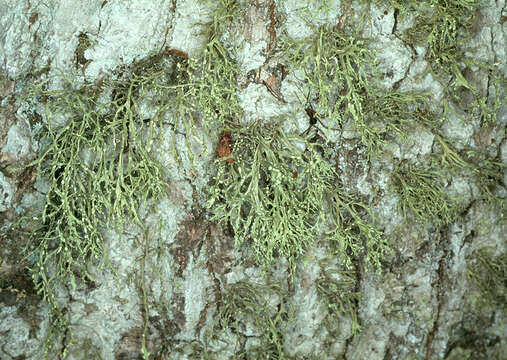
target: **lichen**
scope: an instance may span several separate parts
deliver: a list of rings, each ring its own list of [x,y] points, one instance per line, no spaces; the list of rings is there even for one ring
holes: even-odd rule
[[[343,125],[346,121],[351,120],[360,134],[361,138],[366,145],[371,143],[371,137],[376,135],[365,122],[363,106],[366,97],[372,90],[371,79],[374,75],[376,64],[374,52],[367,47],[369,40],[359,38],[357,35],[349,35],[339,28],[326,25],[317,28],[313,26],[313,36],[300,40],[295,40],[286,35],[280,40],[280,57],[287,63],[289,70],[294,72],[299,76],[305,87],[304,92],[310,93],[310,99],[317,102],[316,112],[326,121],[326,127],[330,129]]]
[[[346,31],[338,26],[333,27],[326,25],[319,27],[313,27],[314,35],[301,40],[294,40],[285,35],[280,44],[280,58],[288,64],[290,70],[297,74],[311,100],[317,102],[316,116],[322,119],[321,124],[327,134],[348,123],[352,124],[367,152],[369,157],[377,157],[388,139],[401,139],[406,138],[414,123],[430,127],[437,122],[428,111],[428,94],[384,89],[376,85],[376,80],[380,79],[375,52],[369,47],[371,40],[359,37],[358,31]]]
[[[159,199],[164,197],[166,184],[162,167],[150,156],[156,118],[146,125],[139,104],[154,95],[149,91],[153,86],[152,77],[140,76],[136,69],[128,80],[111,82],[109,90],[90,85],[78,87],[67,78],[62,76],[63,88],[58,90],[45,90],[47,81],[37,84],[29,90],[29,101],[36,101],[45,105],[46,124],[40,135],[44,148],[38,158],[26,167],[36,167],[38,178],[47,181],[49,185],[45,205],[41,214],[31,218],[25,216],[22,220],[24,230],[29,232],[30,243],[27,249],[27,256],[31,261],[30,270],[38,291],[51,306],[51,323],[45,348],[45,356],[55,351],[53,344],[56,337],[68,331],[72,334],[56,298],[55,290],[62,284],[71,284],[71,290],[75,292],[78,281],[92,281],[91,267],[105,264],[102,230],[104,226],[113,225],[119,228],[127,221],[132,221],[142,227],[142,221],[138,214],[138,209],[148,198]],[[102,90],[111,95],[109,100],[99,99]]]
[[[446,172],[440,169],[427,166],[417,166],[408,161],[403,161],[397,164],[392,174],[391,181],[391,187],[399,196],[399,210],[406,220],[412,219],[419,223],[430,222],[437,226],[447,224],[456,217],[460,205],[457,199],[453,198],[442,189],[441,181],[447,177]]]
[[[231,130],[233,144],[230,157],[216,159],[217,171],[209,196],[208,206],[214,213],[213,219],[232,227],[236,245],[250,243],[257,262],[265,267],[271,265],[277,257],[285,257],[288,261],[291,275],[295,272],[296,261],[319,236],[327,239],[335,244],[339,253],[350,261],[364,255],[366,263],[379,269],[382,255],[387,249],[387,245],[378,229],[363,218],[365,214],[371,216],[366,206],[344,193],[334,171],[321,153],[322,147],[296,134],[287,134],[282,131],[280,124],[263,124],[255,122],[248,126]],[[226,160],[235,159],[232,163]]]
[[[503,185],[503,172],[507,166],[499,159],[493,158],[484,152],[467,147],[460,153],[441,135],[437,135],[438,144],[437,151],[432,156],[432,160],[433,166],[439,168],[450,175],[465,174],[473,179],[479,190],[477,198],[483,200],[491,206],[498,209],[500,216],[499,221],[503,221],[503,216],[505,208],[505,196],[496,190]]]
[[[245,281],[240,281],[229,286],[226,290],[222,302],[215,319],[214,336],[219,338],[224,335],[231,337],[225,331],[231,331],[240,336],[248,330],[252,331],[252,325],[260,334],[260,346],[246,350],[237,342],[234,346],[234,359],[286,359],[284,348],[284,325],[290,313],[288,306],[280,296],[281,288],[277,283],[262,284]],[[274,296],[282,301],[276,303],[272,302]]]
[[[475,284],[479,291],[477,296],[472,299],[478,306],[485,307],[490,306],[504,308],[507,301],[506,295],[507,285],[507,261],[505,255],[499,255],[495,256],[491,250],[486,247],[475,252],[474,256],[469,262],[467,269],[467,278]]]
[[[331,323],[342,320],[344,317],[350,319],[351,325],[351,332],[354,336],[360,333],[361,329],[358,318],[357,312],[361,295],[356,289],[356,281],[354,272],[350,270],[338,271],[322,271],[321,276],[316,280],[318,294],[326,302],[328,310],[328,322]]]
[[[427,71],[431,71],[434,77],[443,84],[448,96],[447,101],[453,101],[471,114],[478,117],[482,123],[496,123],[497,112],[502,102],[501,96],[503,79],[496,66],[474,59],[466,54],[466,43],[471,37],[480,4],[473,0],[453,0],[449,1],[437,0],[426,0],[409,5],[408,9],[416,21],[414,26],[406,30],[402,35],[403,39],[408,43],[414,45],[427,44],[428,49],[424,58],[429,63]],[[491,84],[490,98],[481,92],[465,75],[465,68],[476,67],[487,74]],[[446,111],[451,111],[452,107],[446,104],[445,107]]]

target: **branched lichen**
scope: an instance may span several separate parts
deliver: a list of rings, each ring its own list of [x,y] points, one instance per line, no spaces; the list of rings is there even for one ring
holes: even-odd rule
[[[176,71],[171,82],[167,82],[156,86],[157,90],[165,92],[166,101],[164,106],[159,113],[164,116],[169,116],[173,119],[172,123],[175,130],[184,133],[187,155],[191,163],[195,165],[194,161],[195,155],[191,150],[190,143],[192,139],[203,147],[202,157],[207,154],[207,149],[203,140],[197,133],[197,125],[206,133],[216,137],[219,129],[232,123],[237,123],[242,112],[237,94],[236,80],[239,69],[233,58],[231,51],[225,47],[222,38],[239,17],[241,13],[241,8],[237,0],[222,0],[215,2],[208,0],[199,0],[208,6],[210,21],[205,25],[205,29],[202,33],[205,43],[201,53],[197,56],[188,58],[186,54],[176,49],[166,49],[169,53],[179,58]],[[171,150],[174,157],[179,161],[181,160],[176,144],[176,137],[173,135]],[[157,73],[151,71],[150,74],[158,76],[166,74],[167,66]]]
[[[483,200],[499,210],[500,220],[503,220],[503,216],[505,209],[505,198],[497,191],[499,187],[503,187],[503,175],[506,165],[498,159],[494,159],[483,152],[473,149],[465,149],[461,155],[443,136],[439,135],[437,137],[440,151],[434,154],[432,159],[434,166],[446,171],[450,174],[456,174],[463,173],[473,178],[480,192],[478,198]]]
[[[474,0],[425,0],[411,6],[412,13],[417,18],[414,26],[404,32],[403,37],[409,44],[428,44],[428,49],[425,58],[433,75],[444,84],[450,99],[455,102],[475,116],[479,117],[483,123],[495,123],[498,109],[501,103],[503,77],[499,72],[496,66],[474,59],[466,54],[465,45],[472,35],[472,29],[477,19],[477,14],[480,3]],[[491,87],[488,91],[490,99],[477,88],[465,75],[465,68],[475,67],[486,73],[490,79]],[[445,105],[446,110],[450,111],[452,107]]]
[[[381,232],[363,218],[364,213],[368,213],[367,208],[344,193],[333,170],[320,153],[321,147],[298,135],[283,133],[279,124],[262,124],[255,122],[244,128],[232,129],[232,150],[230,156],[217,159],[217,172],[210,193],[208,205],[214,213],[214,219],[232,227],[236,244],[250,243],[257,262],[264,266],[271,265],[278,256],[288,259],[291,275],[295,269],[296,259],[319,237],[327,237],[340,248],[342,256],[353,258],[363,254],[368,264],[379,268],[381,255],[387,248]]]
[[[448,223],[456,217],[459,206],[459,202],[451,197],[443,191],[441,182],[446,176],[446,172],[440,169],[436,169],[431,167],[418,167],[407,161],[403,161],[397,164],[392,174],[391,185],[393,189],[399,196],[399,210],[405,219],[410,219],[410,215],[418,222],[423,223],[428,221],[432,222],[436,225],[443,225]]]
[[[375,226],[375,218],[368,206],[349,195],[347,195],[341,187],[335,187],[335,189],[329,193],[327,208],[328,230],[325,234],[327,240],[329,240],[335,255],[341,259],[345,267],[349,268],[353,262],[362,259],[363,263],[367,269],[373,269],[377,272],[381,271],[383,261],[385,257],[390,251],[390,246],[382,231]]]
[[[379,155],[386,138],[393,136],[405,138],[414,123],[424,126],[433,126],[435,121],[427,110],[427,93],[403,93],[398,91],[382,89],[375,85],[375,79],[380,79],[375,53],[369,46],[369,40],[359,38],[357,35],[350,35],[338,27],[323,26],[315,29],[311,37],[300,40],[294,40],[286,36],[281,45],[281,56],[288,64],[291,70],[296,72],[317,104],[316,112],[325,122],[324,126],[328,131],[349,122],[353,125],[366,149],[369,156]]]
[[[46,90],[44,82],[32,88],[30,95],[46,106],[46,124],[41,134],[44,149],[38,158],[27,166],[36,166],[38,178],[47,181],[49,186],[46,196],[46,203],[41,214],[24,222],[30,225],[31,240],[27,256],[33,261],[30,268],[34,282],[45,300],[50,304],[53,316],[45,349],[47,353],[54,351],[51,334],[62,333],[64,319],[55,294],[55,289],[62,284],[70,283],[72,291],[76,289],[77,280],[87,281],[93,279],[89,268],[104,260],[103,237],[101,230],[107,225],[119,227],[129,219],[142,226],[138,213],[139,206],[149,198],[159,199],[166,193],[162,167],[150,157],[150,148],[154,138],[153,124],[145,125],[140,109],[140,103],[146,100],[147,80],[134,72],[129,81],[112,83],[110,100],[98,99],[102,89],[91,86],[77,88],[68,78],[62,78],[64,88],[57,90]]]
[[[474,299],[481,306],[498,306],[504,308],[507,303],[507,259],[505,255],[493,256],[491,250],[486,248],[476,252],[474,257],[470,262],[467,269],[467,276],[479,289],[479,296]]]
[[[364,113],[365,123],[370,125],[364,129],[363,141],[371,150],[372,154],[378,154],[386,140],[392,140],[405,141],[416,127],[422,127],[428,129],[434,128],[438,123],[438,119],[430,112],[428,102],[428,94],[426,93],[392,91],[372,90],[372,95],[364,101]]]
[[[238,348],[239,344],[235,345],[235,358],[242,359],[286,359],[283,342],[284,325],[289,314],[289,310],[281,298],[279,304],[273,303],[273,299],[279,298],[281,290],[279,284],[260,284],[244,281],[240,281],[229,286],[224,294],[223,301],[216,316],[216,322],[214,334],[218,337],[226,331],[232,329],[239,335],[244,334],[247,326],[254,326],[260,332],[261,344],[258,348],[250,348],[246,353],[244,349]]]
[[[325,188],[331,185],[332,170],[319,156],[315,147],[309,147],[307,152],[300,150],[293,142],[298,141],[304,144],[304,139],[296,135],[289,136],[280,131],[280,127],[275,125],[265,126],[259,123],[254,123],[233,133],[232,155],[235,161],[230,163],[221,158],[217,162],[218,170],[208,204],[215,214],[214,218],[224,223],[230,223],[234,231],[235,242],[237,246],[251,240],[253,251],[258,262],[263,265],[270,265],[277,256],[287,257],[292,267],[296,258],[314,241],[316,216],[321,210]]]
[[[356,280],[352,271],[347,270],[338,272],[323,271],[317,282],[317,290],[320,296],[324,299],[327,304],[329,313],[335,315],[328,321],[333,322],[347,316],[351,322],[351,334],[356,335],[362,330],[357,316],[358,305],[361,297],[360,293],[356,291]]]
[[[375,70],[376,62],[373,51],[367,48],[368,40],[345,34],[342,30],[328,26],[314,28],[314,33],[311,37],[300,40],[294,40],[287,36],[281,42],[281,56],[287,60],[290,70],[295,71],[311,92],[311,97],[316,99],[318,104],[316,111],[324,118],[328,119],[328,127],[332,128],[342,124],[351,118],[362,136],[366,136],[364,130],[365,122],[363,110],[364,97],[372,90],[371,79]]]
[[[192,96],[197,100],[197,105],[203,116],[204,123],[208,125],[206,129],[217,136],[217,129],[232,123],[237,123],[242,112],[237,94],[237,76],[239,72],[239,68],[233,60],[234,54],[224,46],[223,37],[238,20],[242,12],[242,8],[237,0],[221,0],[217,2],[208,0],[200,0],[201,2],[208,3],[210,7],[211,20],[203,34],[206,44],[201,55],[192,60],[190,66],[193,71],[191,77]]]

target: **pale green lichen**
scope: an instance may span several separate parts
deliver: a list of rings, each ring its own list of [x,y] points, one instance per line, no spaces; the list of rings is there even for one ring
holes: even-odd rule
[[[214,336],[218,338],[225,334],[229,339],[231,335],[224,332],[232,331],[238,336],[244,334],[247,330],[252,331],[251,325],[260,333],[260,346],[246,350],[240,346],[238,341],[234,346],[234,359],[287,359],[284,348],[284,327],[290,312],[288,305],[284,304],[284,299],[280,297],[281,288],[277,283],[261,284],[244,281],[240,281],[229,286],[226,290],[217,314],[214,332]],[[273,299],[279,298],[280,302],[274,304]]]
[[[412,218],[420,223],[431,222],[436,226],[445,225],[454,219],[467,204],[452,197],[443,190],[443,183],[453,176],[467,176],[473,179],[480,192],[476,198],[485,201],[492,206],[498,209],[500,214],[499,221],[503,221],[503,214],[505,207],[505,200],[497,190],[503,181],[503,172],[505,165],[498,160],[492,159],[483,153],[472,149],[464,149],[461,155],[435,128],[437,142],[435,148],[436,152],[429,157],[429,165],[423,166],[418,166],[406,160],[396,164],[391,176],[391,188],[399,195],[399,212],[407,219]]]
[[[479,290],[478,295],[472,298],[475,304],[482,307],[489,306],[500,307],[504,309],[507,302],[507,259],[505,254],[494,256],[491,249],[486,248],[476,251],[475,256],[471,259],[467,268],[467,278],[474,283]]]
[[[46,124],[40,135],[44,146],[39,158],[28,165],[37,167],[37,178],[47,181],[49,185],[45,205],[41,214],[33,218],[22,219],[30,238],[27,257],[33,261],[30,270],[38,291],[51,306],[52,315],[45,356],[55,351],[53,343],[57,335],[71,329],[65,326],[66,321],[56,299],[55,289],[62,284],[70,283],[73,292],[76,288],[78,281],[93,281],[89,269],[104,262],[103,236],[101,230],[108,225],[114,225],[118,228],[128,220],[143,226],[137,210],[148,198],[159,199],[165,195],[166,184],[161,166],[151,158],[150,150],[154,137],[154,120],[148,126],[143,120],[139,104],[146,100],[149,79],[135,72],[128,81],[111,83],[110,100],[99,99],[99,95],[104,89],[91,86],[76,87],[69,79],[62,77],[64,88],[57,90],[45,90],[46,83],[42,82],[30,90],[30,98],[45,105]],[[56,124],[56,119],[63,120],[61,124]]]
[[[411,44],[427,44],[428,48],[425,58],[428,62],[428,69],[445,87],[449,98],[471,114],[478,117],[484,123],[495,123],[498,110],[502,102],[502,89],[503,77],[499,72],[496,66],[475,59],[467,55],[465,47],[473,32],[473,27],[476,22],[480,4],[473,0],[426,0],[410,6],[411,13],[416,19],[415,25],[404,32],[403,37],[405,41]],[[490,99],[477,88],[465,75],[466,68],[475,67],[486,73],[490,80],[491,89],[488,89]],[[445,105],[446,111],[452,111],[450,105]]]
[[[408,221],[411,217],[416,221],[420,223],[431,222],[438,226],[447,224],[457,216],[460,203],[443,191],[441,181],[447,177],[446,172],[442,170],[426,166],[419,167],[407,161],[403,161],[397,164],[392,174],[391,181],[391,187],[399,196],[399,211]]]
[[[291,39],[287,34],[281,41],[280,48],[280,55],[288,64],[289,70],[297,73],[306,87],[305,91],[310,91],[311,99],[315,99],[317,103],[316,112],[323,118],[327,119],[327,127],[331,128],[339,126],[351,119],[356,126],[364,141],[369,144],[363,109],[364,100],[372,88],[371,79],[375,70],[376,62],[374,54],[367,46],[369,41],[345,33],[341,30],[330,26],[323,26],[318,28],[313,27],[314,34],[307,38],[300,40]]]
[[[191,78],[191,94],[197,101],[197,105],[202,114],[206,128],[212,134],[217,135],[217,129],[230,124],[238,122],[242,112],[237,94],[237,78],[239,71],[239,67],[234,61],[234,52],[224,46],[223,37],[238,20],[243,11],[238,0],[220,0],[216,2],[208,0],[199,0],[208,4],[212,19],[207,25],[203,35],[206,40],[202,54],[191,61],[190,67],[193,71]]]
[[[227,158],[219,158],[216,163],[217,171],[210,193],[208,204],[214,214],[213,219],[232,227],[236,245],[250,243],[257,262],[264,266],[271,265],[278,256],[288,259],[290,274],[294,273],[296,261],[319,236],[329,239],[336,247],[339,253],[350,261],[364,255],[366,264],[380,268],[380,261],[387,248],[382,232],[362,217],[371,215],[366,206],[344,193],[333,170],[323,157],[320,146],[298,135],[283,133],[279,124],[262,124],[255,122],[246,127],[231,130],[232,138],[232,154]],[[235,160],[230,164],[230,158]]]
[[[434,166],[446,171],[450,174],[465,174],[473,178],[480,192],[478,197],[499,210],[500,218],[498,219],[502,222],[505,208],[505,199],[503,195],[497,191],[503,184],[503,172],[507,166],[498,159],[495,159],[483,152],[473,149],[467,148],[460,154],[442,135],[437,136],[439,152],[432,156],[433,167]]]
[[[210,20],[201,34],[204,38],[205,44],[200,55],[186,59],[181,58],[177,76],[172,83],[165,86],[159,86],[160,91],[165,91],[167,99],[164,109],[173,119],[173,129],[185,133],[187,154],[193,166],[195,156],[191,150],[190,143],[192,139],[201,145],[203,149],[202,156],[207,154],[207,149],[202,139],[197,132],[197,126],[210,135],[216,137],[220,128],[238,122],[242,112],[237,94],[236,79],[240,70],[233,59],[234,53],[225,47],[222,37],[236,21],[240,15],[242,10],[237,0],[221,0],[217,2],[212,2],[208,0],[199,0],[208,6]],[[176,145],[175,135],[172,139],[171,151],[176,159],[181,160]],[[172,54],[182,53],[178,50]]]
[[[404,93],[394,90],[387,90],[374,85],[380,77],[375,54],[370,45],[371,40],[360,38],[357,33],[349,34],[337,26],[312,27],[315,34],[302,40],[293,40],[286,35],[281,41],[280,58],[288,63],[289,69],[299,76],[312,100],[318,104],[315,111],[327,133],[350,122],[357,133],[361,141],[367,148],[368,157],[379,155],[388,138],[405,139],[414,123],[424,126],[433,126],[436,121],[427,110],[427,94],[411,92]]]
[[[338,271],[328,271],[322,272],[316,283],[318,293],[325,301],[327,305],[329,314],[327,321],[331,323],[342,320],[349,317],[351,323],[350,330],[353,336],[359,334],[361,330],[357,314],[361,294],[356,289],[356,281],[354,272],[350,270]],[[337,336],[340,337],[339,333]]]

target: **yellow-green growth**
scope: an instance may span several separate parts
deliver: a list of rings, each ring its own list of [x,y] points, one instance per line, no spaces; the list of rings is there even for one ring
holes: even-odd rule
[[[479,296],[474,299],[480,307],[488,306],[505,308],[507,303],[507,258],[505,254],[494,256],[490,249],[485,248],[477,251],[467,267],[467,277],[479,288]]]
[[[496,66],[472,58],[466,55],[463,46],[471,37],[480,4],[474,0],[424,0],[411,7],[416,18],[415,25],[403,33],[403,39],[412,44],[428,44],[428,50],[425,58],[428,62],[429,68],[435,77],[445,85],[450,99],[480,118],[483,123],[495,123],[497,111],[501,103],[503,77],[499,72]],[[465,76],[465,70],[471,67],[478,67],[488,75],[494,88],[492,93],[493,101],[489,101]],[[446,111],[452,111],[450,107],[446,105]]]
[[[197,105],[203,116],[203,123],[207,124],[207,130],[216,135],[218,128],[238,122],[242,112],[237,94],[237,77],[239,69],[233,58],[235,54],[225,47],[222,38],[238,20],[242,13],[242,8],[238,0],[221,0],[217,1],[199,0],[209,5],[212,20],[208,24],[203,34],[206,40],[206,44],[201,55],[191,60],[190,66],[192,70],[191,79],[191,94],[197,101]]]
[[[236,245],[250,242],[257,262],[265,267],[271,265],[278,256],[288,259],[290,272],[294,273],[296,261],[314,241],[321,237],[326,237],[337,244],[341,255],[351,260],[364,255],[368,265],[380,266],[380,259],[387,248],[381,232],[361,217],[369,214],[366,207],[345,194],[332,167],[325,161],[320,151],[321,147],[298,135],[283,133],[279,124],[262,124],[255,122],[246,127],[231,130],[232,140],[230,157],[216,159],[217,171],[210,193],[208,205],[214,213],[213,219],[232,226]]]
[[[144,78],[134,75],[127,82],[115,83],[110,100],[98,99],[102,89],[91,86],[77,87],[67,78],[61,78],[65,88],[58,90],[44,90],[45,82],[31,89],[31,96],[45,105],[46,123],[41,135],[43,150],[39,158],[27,166],[36,166],[38,178],[49,182],[45,205],[40,215],[26,221],[26,226],[30,225],[30,243],[27,256],[32,262],[30,269],[38,291],[52,308],[51,326],[45,351],[48,353],[54,350],[51,337],[63,329],[64,318],[55,298],[55,289],[62,284],[69,284],[74,291],[78,280],[93,280],[88,268],[104,261],[102,228],[110,224],[120,227],[125,221],[133,221],[141,226],[137,208],[148,198],[161,198],[166,193],[161,166],[150,157],[150,148],[153,141],[154,123],[147,125],[143,122],[139,109],[140,102],[145,100],[147,83]]]
[[[419,223],[432,222],[436,225],[443,225],[449,223],[457,214],[459,203],[448,195],[443,191],[441,181],[446,178],[446,172],[429,167],[418,167],[406,161],[402,161],[401,163],[397,164],[392,174],[391,183],[392,188],[399,196],[399,212],[407,219],[411,217]]]
[[[164,106],[159,110],[161,115],[171,117],[174,131],[185,135],[187,155],[193,166],[195,155],[191,150],[190,143],[192,139],[203,147],[203,157],[208,150],[197,131],[197,126],[207,133],[218,137],[218,129],[229,124],[238,122],[242,112],[237,94],[236,80],[239,70],[230,51],[224,47],[222,37],[235,22],[241,14],[241,9],[237,1],[225,0],[214,2],[207,0],[199,0],[209,6],[210,20],[202,34],[204,38],[205,44],[200,54],[194,57],[186,58],[186,54],[177,49],[168,49],[177,62],[171,74],[166,66],[156,71],[151,70],[147,73],[155,75],[153,79],[160,76],[164,79],[172,75],[172,81],[156,82],[153,91],[164,94],[165,101]],[[172,136],[171,153],[180,162],[181,158],[176,145],[176,136]],[[148,63],[158,63],[159,59],[148,59]],[[163,54],[154,55],[159,58],[164,58],[168,56]]]
[[[311,37],[300,40],[294,40],[286,36],[281,42],[281,56],[285,58],[291,71],[295,71],[311,92],[311,96],[316,99],[318,104],[316,111],[323,118],[327,119],[327,126],[332,128],[342,124],[350,118],[361,135],[364,142],[368,143],[367,125],[365,122],[363,106],[366,97],[372,88],[371,78],[375,70],[376,62],[373,51],[367,48],[368,41],[345,33],[339,29],[328,26],[314,28],[314,33]]]
[[[361,330],[357,315],[358,305],[361,298],[360,292],[356,291],[356,281],[354,277],[354,271],[338,271],[334,272],[328,271],[323,271],[317,282],[317,290],[319,294],[325,301],[328,307],[328,312],[334,316],[328,318],[328,322],[334,322],[338,321],[344,317],[348,317],[351,322],[351,331],[354,336],[358,334]]]
[[[233,329],[237,333],[245,332],[247,326],[254,326],[261,334],[261,344],[258,348],[250,349],[246,352],[236,344],[235,351],[235,358],[241,359],[245,358],[266,359],[286,359],[283,343],[284,326],[290,313],[284,300],[280,298],[281,288],[278,284],[260,284],[244,281],[240,281],[229,286],[226,290],[223,299],[216,316],[215,335],[219,337],[226,331]],[[273,303],[273,299],[280,299],[279,304]]]
[[[438,123],[438,119],[430,112],[428,102],[428,93],[402,92],[394,90],[387,91],[371,89],[370,96],[364,99],[364,123],[369,125],[362,127],[363,141],[368,147],[372,155],[379,155],[386,140],[392,139],[401,141],[405,141],[414,130],[419,127],[430,129],[434,128]]]
[[[369,40],[361,39],[356,35],[349,35],[337,27],[323,26],[315,29],[311,37],[296,41],[286,36],[281,45],[281,55],[287,62],[291,70],[300,76],[311,96],[318,104],[316,111],[328,130],[350,121],[358,133],[363,144],[367,147],[369,156],[378,155],[387,137],[394,135],[398,137],[406,137],[414,123],[423,126],[433,126],[436,122],[427,110],[427,93],[404,93],[393,90],[386,91],[375,86],[375,79],[379,79],[380,75],[378,71],[374,51],[368,47]]]
[[[439,154],[434,154],[432,159],[434,166],[453,174],[464,173],[474,178],[476,184],[480,191],[480,198],[499,209],[500,219],[502,221],[505,208],[505,198],[501,197],[496,191],[498,186],[503,183],[503,176],[506,166],[498,159],[492,159],[486,153],[471,149],[464,150],[464,154],[460,155],[457,150],[440,135],[437,138],[440,149]]]
[[[267,266],[278,256],[286,257],[293,270],[295,261],[315,239],[317,220],[321,213],[326,189],[331,189],[333,177],[333,170],[320,156],[315,145],[307,144],[304,138],[294,135],[287,135],[282,132],[279,125],[263,125],[257,122],[232,132],[232,156],[235,162],[229,163],[223,158],[216,159],[217,172],[207,205],[214,211],[214,219],[224,223],[230,223],[234,231],[235,243],[239,245],[248,242],[252,242],[252,248],[258,263]],[[308,149],[303,150],[295,144],[297,142]]]
[[[339,185],[335,183],[334,187],[327,195],[326,209],[328,213],[326,216],[329,222],[325,225],[329,230],[325,232],[326,239],[329,240],[335,255],[338,256],[346,268],[350,267],[352,262],[361,260],[367,269],[373,269],[377,272],[381,271],[383,258],[390,252],[390,246],[382,231],[375,226],[375,218],[368,206],[345,193],[344,189]]]

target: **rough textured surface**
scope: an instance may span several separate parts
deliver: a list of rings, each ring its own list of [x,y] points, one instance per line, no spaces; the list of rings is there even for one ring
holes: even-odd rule
[[[423,17],[406,9],[403,1],[346,0],[310,1],[300,0],[211,1],[175,0],[84,0],[0,1],[0,359],[41,359],[49,337],[53,347],[47,358],[88,359],[468,359],[507,358],[505,320],[506,232],[505,205],[507,169],[505,78],[495,87],[491,68],[506,77],[507,10],[504,0],[483,0],[474,12],[475,19],[460,47],[470,60],[456,66],[466,83],[455,85],[456,74],[439,75],[427,58],[429,43],[409,43],[403,35]],[[392,249],[382,255],[380,272],[366,265],[366,237],[344,249],[319,235],[298,260],[294,275],[287,259],[280,258],[266,270],[257,264],[248,243],[235,244],[232,224],[213,221],[213,209],[206,206],[221,155],[214,151],[226,132],[237,131],[234,127],[208,129],[205,122],[219,113],[218,106],[205,115],[195,103],[188,112],[195,123],[174,122],[186,116],[173,102],[158,115],[148,95],[139,110],[145,127],[156,115],[165,118],[149,148],[163,170],[167,199],[149,199],[137,210],[145,229],[130,220],[121,227],[102,226],[104,257],[89,264],[87,278],[60,283],[54,290],[52,303],[41,297],[40,276],[33,268],[35,244],[29,242],[32,223],[22,233],[11,229],[23,215],[39,217],[53,185],[49,179],[38,178],[32,162],[47,149],[47,138],[40,139],[40,129],[47,125],[50,94],[29,102],[26,90],[43,80],[49,92],[69,85],[58,76],[63,75],[77,87],[103,84],[118,79],[123,81],[131,66],[160,51],[180,59],[175,68],[207,51],[208,32],[216,8],[222,4],[237,5],[236,19],[228,13],[218,22],[226,31],[213,38],[237,65],[234,87],[240,109],[237,124],[280,121],[283,131],[310,135],[338,175],[339,190],[351,197],[350,206],[359,210],[345,214],[342,221],[357,238],[361,237],[358,223],[348,222],[356,214],[373,220]],[[323,100],[315,89],[326,85],[305,83],[305,69],[291,68],[280,42],[308,40],[324,25],[338,31],[353,29],[376,58],[378,74],[370,79],[380,94],[424,92],[428,107],[441,122],[433,127],[412,117],[404,135],[376,119],[365,125],[384,133],[376,154],[366,145],[360,124],[349,119],[329,130],[327,119],[317,114]],[[400,206],[404,195],[394,190],[393,175],[407,161],[433,174],[426,183],[415,177],[415,198],[424,184],[436,188],[451,208],[439,218],[421,221],[403,213]],[[490,106],[499,95],[495,122],[487,122],[472,107],[475,92]],[[51,339],[56,307],[69,326]],[[357,83],[329,90],[329,99],[336,101]],[[476,161],[474,167],[457,162],[452,154]],[[116,95],[110,89],[98,96],[96,104]],[[354,94],[366,101],[371,100],[367,87]],[[217,89],[204,87],[197,100],[202,100]],[[285,176],[293,180],[302,175],[303,169],[295,169]],[[330,61],[338,66],[343,48]],[[466,0],[447,0],[448,4],[471,3]],[[257,184],[266,185],[270,180],[260,179]],[[60,125],[72,120],[62,116]],[[231,167],[241,161],[228,159]],[[303,154],[306,145],[297,143]]]

